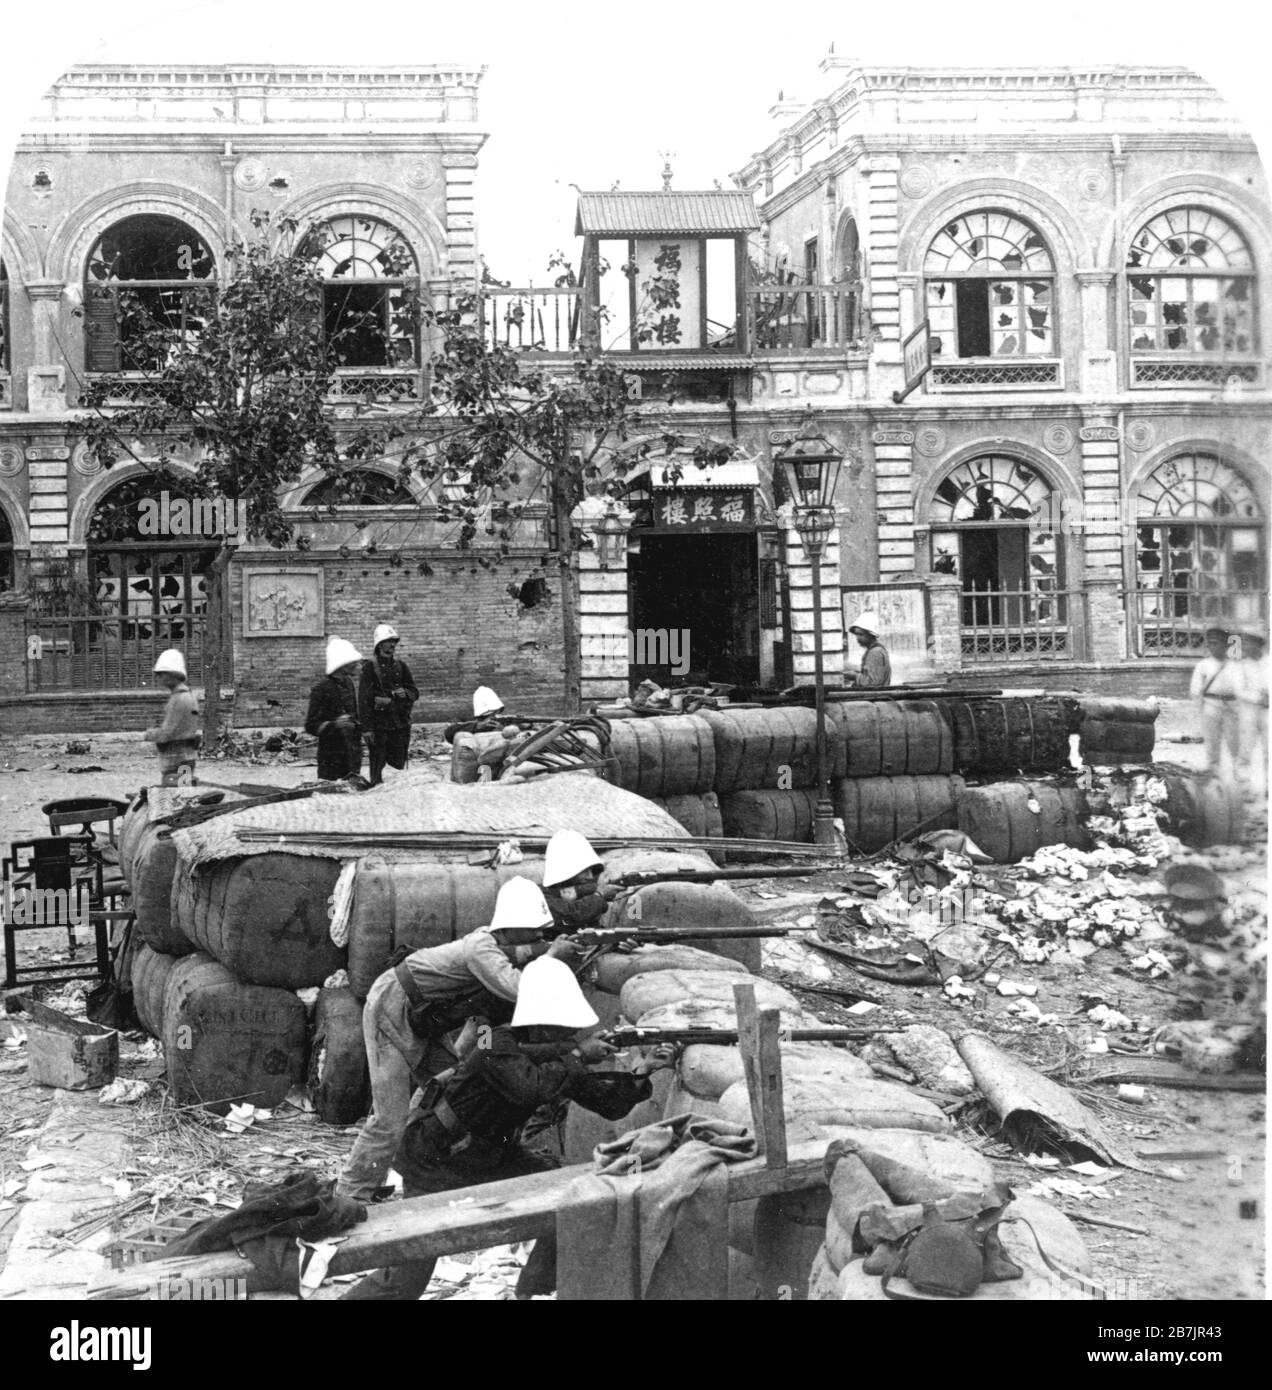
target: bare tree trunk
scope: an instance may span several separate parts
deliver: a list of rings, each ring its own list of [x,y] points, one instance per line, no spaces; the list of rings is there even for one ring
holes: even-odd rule
[[[564,710],[566,714],[577,714],[581,707],[581,661],[578,612],[578,572],[573,560],[571,505],[568,487],[568,471],[558,468],[555,472],[552,484],[552,501],[557,541],[562,615]]]
[[[207,580],[207,623],[205,631],[205,687],[203,707],[203,747],[209,753],[215,748],[222,729],[221,688],[229,664],[228,660],[232,629],[229,614],[228,565],[233,553],[229,546],[223,546],[209,568]]]

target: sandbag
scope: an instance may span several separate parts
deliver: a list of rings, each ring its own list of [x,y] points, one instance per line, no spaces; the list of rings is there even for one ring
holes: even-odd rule
[[[1155,743],[1154,725],[1150,722],[1143,722],[1084,719],[1080,727],[1079,752],[1084,762],[1093,765],[1116,765],[1135,762],[1151,762]]]
[[[760,709],[706,711],[700,716],[712,729],[715,753],[714,789],[721,795],[747,789],[806,788],[815,785],[817,774],[815,740],[816,717],[814,711],[801,706],[780,706]]]
[[[308,1087],[311,1102],[319,1118],[328,1124],[343,1126],[356,1123],[368,1113],[371,1103],[370,1075],[362,1024],[362,1005],[348,988],[325,988],[320,990],[315,1010],[314,1034],[309,1058]]]
[[[633,1021],[636,1026],[650,1029],[701,1028],[736,1030],[736,1012],[732,1001],[686,998],[650,1010]],[[782,1008],[781,1013],[782,1024],[791,1028],[818,1028],[826,1026],[816,1016],[800,1008],[792,1009]]]
[[[1153,724],[1159,716],[1159,706],[1153,701],[1124,698],[1081,697],[1079,702],[1082,720],[1109,721],[1119,723],[1132,723]]]
[[[275,1107],[305,1075],[306,1013],[302,1001],[291,991],[240,982],[225,966],[200,952],[174,961],[164,995],[162,1036],[171,1096],[178,1105],[201,1104],[223,1115],[232,1103],[250,1103],[261,1108]]]
[[[528,856],[518,862],[493,868],[433,857],[414,859],[369,855],[358,862],[349,917],[348,964],[350,986],[357,998],[364,1000],[375,979],[387,968],[388,958],[399,945],[415,950],[451,942],[490,922],[500,887],[512,877],[522,876],[542,883],[543,857]]]
[[[638,975],[628,980],[621,990],[620,1003],[623,1015],[632,1020],[640,1019],[655,1009],[692,999],[701,1002],[721,1002],[733,1006],[734,986],[742,977],[730,970],[715,970],[667,971]],[[755,978],[754,983],[757,1007],[797,1011],[801,1009],[798,1000],[788,991],[763,979]]]
[[[875,1080],[832,1081],[822,1077],[793,1077],[784,1082],[784,1107],[789,1138],[813,1138],[820,1126],[837,1125],[871,1129],[906,1128],[941,1134],[949,1129],[949,1122],[935,1104],[901,1087]],[[751,1107],[745,1083],[734,1084],[721,1096],[720,1105],[726,1117],[740,1123],[750,1123]]]
[[[618,787],[648,797],[669,797],[686,794],[700,794],[713,790],[716,775],[715,744],[711,728],[701,717],[693,715],[671,716],[614,720],[611,725],[610,756],[617,761],[613,778]]]
[[[160,838],[162,824],[148,824],[138,828],[133,841],[133,855],[128,876],[138,931],[144,941],[156,951],[172,955],[188,954],[198,949],[197,944],[189,938],[174,919],[172,910],[174,878],[179,870],[177,848],[171,837]]]
[[[1170,773],[1163,778],[1168,793],[1164,807],[1169,829],[1186,844],[1196,849],[1214,845],[1237,845],[1242,843],[1245,835],[1245,810],[1240,790],[1215,778]]]
[[[950,1038],[943,1030],[930,1025],[913,1025],[895,1033],[891,1033],[878,1040],[890,1051],[900,1064],[914,1074],[921,1086],[950,1095],[967,1096],[975,1091],[975,1081]]]
[[[186,887],[173,894],[179,930],[245,982],[291,989],[320,985],[345,963],[345,951],[332,943],[328,905],[340,868],[337,860],[272,852],[239,860],[215,861],[189,877]]]
[[[724,883],[685,883],[665,882],[644,886],[616,900],[604,919],[605,926],[619,928],[637,926],[648,928],[689,927],[707,932],[756,925],[749,907]],[[706,937],[693,943],[698,949],[741,963],[749,971],[758,972],[761,962],[761,938],[713,939]],[[607,882],[607,873],[602,873],[602,882]]]
[[[698,1044],[686,1047],[678,1065],[679,1083],[697,1100],[717,1100],[733,1085],[745,1079],[741,1053],[736,1046]],[[847,1049],[827,1043],[803,1042],[782,1042],[781,1051],[784,1077],[820,1077],[832,1083],[872,1079],[870,1066]]]
[[[461,731],[456,733],[452,746],[450,773],[452,781],[458,783],[472,783],[480,780],[482,767],[489,767],[492,776],[497,775],[510,749],[510,741],[501,730],[473,733]]]
[[[1069,735],[1077,732],[1081,715],[1078,701],[1068,696],[993,697],[943,698],[934,701],[953,737],[953,765],[957,772],[978,774],[1057,771],[1069,765]]]
[[[177,958],[156,951],[143,941],[136,944],[131,956],[131,979],[135,1012],[144,1029],[154,1037],[161,1038],[163,1033],[164,1002],[166,987]]]
[[[690,945],[669,944],[640,947],[630,952],[609,952],[597,959],[591,971],[595,986],[603,992],[618,995],[627,981],[635,976],[656,971],[724,970],[744,975],[748,973],[744,965]]]

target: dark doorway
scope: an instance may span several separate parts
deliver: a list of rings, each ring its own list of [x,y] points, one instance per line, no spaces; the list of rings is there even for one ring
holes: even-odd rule
[[[1022,611],[1020,599],[1014,596],[1029,588],[1029,533],[1024,527],[995,527],[982,530],[968,530],[962,533],[963,625],[968,626],[1021,622]]]
[[[752,687],[759,683],[759,599],[757,538],[754,533],[695,535],[641,535],[640,552],[629,559],[629,675],[633,687],[645,678],[669,687],[716,682]]]

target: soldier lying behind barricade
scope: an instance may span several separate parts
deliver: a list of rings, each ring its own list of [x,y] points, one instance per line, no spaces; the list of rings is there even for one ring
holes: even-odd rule
[[[503,703],[495,692],[488,687],[480,686],[474,691],[472,699],[473,720],[449,724],[443,732],[444,741],[452,744],[457,733],[476,733],[497,732],[507,724],[517,722],[512,717],[507,715]]]
[[[342,638],[332,638],[326,650],[326,675],[312,687],[304,732],[318,738],[317,774],[321,780],[339,780],[360,775],[362,759],[362,740],[358,706],[358,683],[363,658],[352,644]]]
[[[522,1126],[542,1107],[566,1098],[609,1120],[621,1119],[652,1093],[648,1075],[588,1072],[615,1051],[598,1037],[577,1040],[576,1033],[599,1022],[564,962],[545,956],[525,968],[510,1026],[497,1026],[451,1073],[435,1077],[410,1121],[395,1159],[408,1198],[546,1171],[556,1166],[550,1156],[530,1151],[519,1142]],[[375,1271],[343,1296],[347,1300],[414,1300],[424,1294],[436,1262],[426,1258]],[[516,1295],[520,1300],[551,1292],[556,1287],[556,1239],[539,1237],[517,1281]],[[645,1066],[670,1065],[670,1055],[664,1053]]]
[[[177,649],[168,649],[160,654],[153,669],[160,682],[169,692],[163,720],[159,725],[144,732],[142,740],[154,743],[158,754],[162,786],[172,786],[192,781],[199,747],[202,739],[199,704],[189,687],[183,653]]]
[[[574,955],[574,945],[565,938],[544,946],[544,930],[553,920],[539,887],[524,877],[514,877],[501,887],[490,924],[456,941],[416,951],[379,976],[368,993],[362,1020],[372,1087],[372,1108],[345,1164],[337,1189],[340,1194],[368,1202],[383,1182],[406,1125],[413,1089],[455,1062],[476,1037],[477,1020],[490,1024],[507,1023],[522,975],[516,965],[528,963],[536,947],[563,961]]]

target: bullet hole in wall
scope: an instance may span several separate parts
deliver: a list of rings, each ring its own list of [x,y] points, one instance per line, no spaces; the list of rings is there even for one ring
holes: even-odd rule
[[[51,177],[48,171],[43,169],[38,169],[34,174],[32,180],[32,187],[39,189],[51,189],[53,185]]]
[[[546,581],[540,576],[533,576],[518,584],[514,583],[509,586],[509,592],[516,598],[523,609],[532,609],[548,603],[550,596]]]
[[[268,187],[272,193],[279,194],[286,192],[289,187],[289,181],[286,176],[280,175],[269,181]]]

